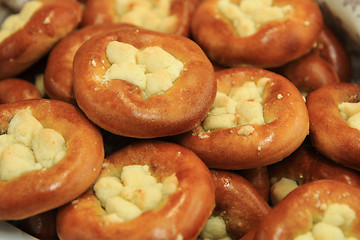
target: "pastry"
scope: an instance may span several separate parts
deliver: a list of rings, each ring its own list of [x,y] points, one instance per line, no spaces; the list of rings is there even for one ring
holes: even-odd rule
[[[34,84],[28,81],[22,79],[16,78],[10,78],[8,79],[0,80],[0,103],[9,103],[18,101],[22,100],[33,99],[38,99],[42,98],[40,91],[38,90]]]

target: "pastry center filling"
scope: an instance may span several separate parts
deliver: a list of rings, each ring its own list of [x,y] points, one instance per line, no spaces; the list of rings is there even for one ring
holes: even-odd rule
[[[171,194],[175,192],[178,186],[178,178],[173,174],[163,179],[163,182],[158,182],[156,178],[152,176],[148,165],[130,165],[123,167],[120,176],[103,176],[98,179],[94,186],[95,195],[100,201],[107,214],[103,217],[110,221],[121,222],[128,221],[137,217],[144,212],[150,210],[155,209]]]
[[[343,102],[339,104],[338,103],[338,108],[342,117],[345,119],[350,127],[360,130],[360,102],[354,103],[347,102]]]
[[[274,206],[279,203],[282,199],[292,191],[300,185],[294,180],[284,177],[280,178],[282,179],[271,179],[271,197],[270,195],[272,205],[274,205]]]
[[[292,7],[290,5],[286,5],[281,7],[273,5],[273,0],[243,0],[238,3],[234,3],[234,1],[228,0],[219,0],[217,6],[219,11],[225,18],[231,22],[234,28],[237,35],[241,37],[245,37],[253,34],[264,24],[270,21],[279,20],[285,18],[292,11]]]
[[[106,51],[106,55],[111,65],[104,75],[104,80],[108,81],[112,79],[121,79],[136,85],[142,92],[145,99],[151,96],[163,94],[172,87],[174,82],[180,75],[184,67],[184,64],[166,51],[157,46],[147,47],[141,50],[140,50],[129,44],[112,40],[107,46]]]
[[[64,157],[66,153],[66,143],[62,135],[53,129],[43,127],[41,123],[34,117],[29,109],[24,109],[17,112],[9,123],[7,131],[5,134],[0,135],[0,181],[9,181],[25,173],[35,170],[52,167]]]
[[[30,1],[28,2],[27,2],[19,13],[10,15],[6,18],[1,26],[0,35],[0,42],[1,42],[6,38],[24,26],[35,12],[44,4],[40,1]]]
[[[293,239],[295,240],[320,240],[324,239],[329,240],[357,240],[357,238],[349,236],[349,230],[354,221],[356,217],[355,211],[345,204],[332,203],[328,205],[324,211],[323,215],[317,217],[313,219],[313,224],[312,229],[308,232],[304,234],[298,236]]]
[[[220,216],[218,215],[211,215],[201,232],[197,239],[200,240],[204,239],[205,240],[231,240],[231,236],[230,238],[227,232],[225,220]]]
[[[117,21],[120,22],[133,24],[150,30],[167,33],[173,32],[176,26],[178,20],[176,16],[171,14],[171,0],[116,0],[115,8],[117,15]]]
[[[214,102],[207,116],[202,123],[205,131],[218,129],[221,128],[231,128],[239,126],[242,126],[237,134],[242,135],[250,135],[255,129],[250,125],[257,125],[264,124],[263,108],[261,103],[263,98],[264,89],[266,84],[270,79],[268,78],[261,78],[256,83],[251,81],[246,82],[241,86],[232,88],[228,94],[218,91]]]

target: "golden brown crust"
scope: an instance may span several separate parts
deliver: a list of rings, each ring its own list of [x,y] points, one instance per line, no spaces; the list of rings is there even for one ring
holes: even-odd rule
[[[266,202],[268,202],[269,198],[270,188],[270,180],[267,165],[262,167],[253,168],[249,169],[245,169],[240,171],[238,171],[238,173],[251,183],[265,201]]]
[[[33,99],[38,99],[42,98],[40,91],[37,89],[35,85],[28,81],[22,79],[16,78],[10,78],[8,79],[0,80],[0,103],[9,103],[18,101],[22,100]]]
[[[323,212],[322,207],[334,203],[345,204],[347,205],[356,212],[356,218],[348,231],[352,237],[359,238],[360,236],[360,230],[358,227],[360,223],[360,218],[358,217],[360,213],[358,202],[360,199],[360,192],[359,188],[340,182],[331,180],[319,180],[305,184],[297,188],[290,193],[278,204],[272,210],[258,226],[253,240],[267,240],[271,239],[284,240],[293,239],[300,234],[304,234],[310,230],[311,230],[313,223],[313,217],[321,215]]]
[[[195,239],[211,214],[215,206],[215,197],[213,181],[210,172],[198,157],[191,151],[175,144],[157,141],[145,141],[132,144],[122,149],[111,155],[105,160],[109,165],[110,171],[118,171],[124,166],[135,164],[148,165],[152,173],[158,180],[175,173],[179,183],[177,190],[157,209],[144,212],[138,217],[132,220],[121,223],[105,223],[102,217],[105,213],[101,207],[100,202],[90,191],[86,193],[73,203],[70,203],[59,211],[57,219],[57,228],[59,236],[62,239],[171,239]],[[106,168],[101,174],[108,174]]]
[[[13,103],[0,105],[0,133],[2,134],[6,132],[9,122],[17,111],[21,109],[29,108],[36,119],[45,127],[53,128],[63,136],[67,144],[66,155],[55,165],[45,170],[37,170],[29,172],[13,180],[7,182],[3,181],[0,182],[0,219],[4,220],[25,218],[60,206],[70,201],[86,191],[96,178],[100,172],[104,157],[104,153],[102,137],[98,130],[83,114],[79,109],[70,104],[54,100],[29,100]]]
[[[44,85],[46,93],[50,98],[75,104],[76,100],[74,94],[72,81],[73,67],[73,60],[76,52],[85,41],[98,34],[118,28],[122,27],[122,24],[100,24],[81,28],[79,30],[69,34],[56,45],[50,52],[45,70],[44,79]]]
[[[239,135],[238,132],[242,126],[225,129],[217,129],[207,132],[200,126],[192,131],[179,136],[177,140],[180,144],[192,150],[199,155],[209,168],[215,168],[235,170],[254,168],[268,165],[279,161],[288,156],[300,146],[308,133],[309,127],[308,115],[304,100],[300,93],[290,81],[277,74],[262,69],[252,68],[233,68],[216,72],[217,86],[218,91],[228,93],[232,87],[240,86],[246,81],[256,81],[261,78],[266,77],[271,79],[266,85],[262,104],[265,124],[259,125],[252,125],[254,132],[249,135]]]
[[[116,13],[115,0],[105,1],[107,2],[102,1],[92,0],[87,0],[85,4],[81,26],[85,26],[97,24],[112,23],[116,23]],[[177,17],[178,21],[175,28],[173,32],[170,32],[173,34],[188,37],[190,32],[190,26],[193,13],[199,3],[199,0],[171,0],[171,10],[170,8],[171,15],[175,15]]]
[[[55,43],[69,33],[77,26],[81,19],[82,11],[80,4],[74,0],[64,0],[60,1],[54,0],[43,0],[44,3],[42,7],[36,11],[26,24],[20,29],[5,39],[0,44],[0,79],[9,77],[13,77],[25,70],[47,53]]]
[[[192,34],[195,40],[204,50],[211,60],[227,66],[233,66],[250,65],[263,68],[280,66],[303,55],[311,50],[313,44],[316,40],[322,28],[323,22],[322,15],[317,3],[313,0],[300,1],[274,0],[274,6],[292,5],[293,12],[283,20],[279,20],[266,23],[254,34],[246,37],[238,37],[235,33],[234,29],[230,22],[223,17],[217,8],[218,0],[209,0],[201,3],[195,11],[192,22]]]
[[[360,131],[349,126],[347,122],[343,119],[338,108],[338,104],[345,102],[359,102],[359,96],[360,86],[355,84],[341,82],[341,83],[326,85],[311,93],[307,97],[307,104],[310,122],[310,136],[313,146],[320,152],[330,159],[342,165],[358,170],[360,170],[360,164],[359,157],[360,147],[357,140],[360,138]]]
[[[271,210],[270,206],[265,202],[251,183],[241,176],[235,173],[229,171],[215,170],[211,170],[215,186],[215,192],[216,206],[214,212],[216,215],[220,215],[225,220],[227,231],[233,239],[238,239],[244,235],[257,225]]]
[[[87,41],[78,51],[74,59],[74,89],[77,102],[80,107],[93,122],[106,130],[119,135],[141,138],[148,138],[174,135],[191,130],[204,119],[215,97],[216,91],[216,84],[213,67],[198,45],[186,38],[174,35],[158,33],[132,27],[125,28],[99,35]],[[184,69],[174,83],[173,87],[163,94],[154,96],[144,99],[140,90],[137,86],[122,80],[114,79],[102,84],[101,80],[110,65],[107,59],[105,51],[107,44],[111,41],[119,41],[128,43],[139,49],[151,46],[159,46],[184,64]],[[92,61],[96,61],[95,67]]]

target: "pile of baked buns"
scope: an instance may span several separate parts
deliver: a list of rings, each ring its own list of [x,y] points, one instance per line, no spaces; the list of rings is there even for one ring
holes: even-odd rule
[[[356,46],[356,35],[339,34],[338,28],[328,21],[329,6],[324,1],[258,0],[26,0],[10,1],[2,0],[0,7],[0,186],[0,220],[6,221],[38,239],[52,240],[95,239],[253,240],[360,240],[360,87],[357,82],[359,67],[351,61],[354,54],[346,44],[354,35],[352,51],[360,46]],[[342,0],[342,7],[358,15],[360,4]]]

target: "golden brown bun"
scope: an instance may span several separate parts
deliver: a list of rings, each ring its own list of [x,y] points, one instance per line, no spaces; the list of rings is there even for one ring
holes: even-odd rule
[[[215,98],[216,90],[216,84],[213,67],[206,56],[197,44],[187,38],[174,35],[159,33],[129,26],[118,30],[95,36],[82,45],[76,54],[74,60],[74,89],[77,102],[80,107],[94,123],[112,133],[129,137],[144,138],[152,138],[179,134],[191,130],[205,118]],[[135,85],[119,79],[111,80],[104,85],[96,79],[102,79],[110,64],[107,59],[105,50],[109,41],[119,41],[128,43],[139,49],[151,46],[159,46],[184,64],[184,69],[169,90],[161,95],[154,95],[144,100],[140,89]],[[94,60],[96,66],[88,64]]]
[[[82,28],[68,35],[59,42],[50,52],[46,66],[44,76],[44,85],[46,93],[50,98],[75,104],[76,100],[74,94],[72,79],[73,69],[73,60],[76,52],[85,41],[98,34],[101,33],[119,28],[124,25],[120,24],[100,24]]]
[[[55,44],[58,41],[74,29],[80,22],[82,14],[82,10],[80,4],[74,0],[64,0],[60,1],[56,0],[43,0],[44,3],[42,7],[36,11],[24,26],[5,39],[0,44],[0,79],[4,78],[13,77],[19,74],[32,65],[48,52]]]
[[[326,85],[311,93],[307,97],[307,104],[310,122],[310,136],[313,146],[321,153],[330,159],[342,165],[358,170],[360,170],[360,161],[359,157],[360,147],[358,143],[360,136],[360,131],[349,126],[347,122],[343,119],[338,108],[338,104],[345,102],[355,102],[359,101],[359,96],[360,86],[355,84],[342,82],[340,83]]]
[[[251,183],[241,176],[235,173],[229,171],[215,170],[211,170],[215,186],[215,192],[216,206],[214,212],[216,215],[220,215],[225,220],[227,231],[233,239],[237,239],[243,236],[258,224],[271,210],[270,206],[268,205],[258,193]]]
[[[33,99],[38,99],[42,98],[40,91],[38,90],[34,84],[28,81],[22,79],[16,78],[10,78],[8,79],[0,80],[0,103],[9,103],[18,101],[22,100]]]
[[[66,155],[55,165],[45,170],[35,170],[22,175],[10,181],[0,181],[0,220],[22,219],[60,206],[72,200],[87,190],[97,177],[101,169],[104,157],[104,153],[102,137],[98,130],[83,114],[79,109],[70,104],[54,100],[29,100],[6,104],[0,104],[0,133],[4,134],[7,130],[9,122],[18,110],[29,108],[36,119],[45,127],[53,128],[63,136],[67,144]]]
[[[280,66],[301,56],[310,51],[322,28],[323,22],[322,15],[317,3],[313,0],[298,1],[280,0],[274,0],[273,5],[278,6],[291,5],[293,9],[293,13],[281,20],[272,21],[264,24],[260,28],[256,33],[246,37],[240,37],[235,33],[234,28],[230,22],[222,16],[217,7],[218,0],[210,0],[208,1],[203,1],[197,8],[194,14],[191,27],[192,35],[197,43],[202,47],[209,57],[212,60],[226,66],[235,66],[250,65],[264,68]]]
[[[115,0],[102,1],[94,0],[87,0],[85,4],[81,26],[85,26],[97,24],[112,23],[117,23],[116,17],[117,15],[115,9]],[[171,3],[171,10],[170,8],[171,15],[175,15],[177,17],[178,21],[174,30],[171,34],[179,35],[187,37],[190,32],[190,26],[193,13],[199,3],[199,0],[172,0]]]
[[[251,183],[265,201],[266,202],[268,202],[269,198],[270,188],[270,180],[268,171],[267,166],[263,166],[263,167],[252,168],[239,171],[238,171],[240,175],[242,175],[245,179]]]
[[[309,125],[308,114],[304,100],[297,88],[288,80],[277,74],[266,70],[255,68],[232,68],[216,72],[217,86],[218,91],[225,93],[229,93],[231,88],[240,86],[247,81],[256,81],[261,78],[266,77],[271,79],[266,84],[262,102],[265,124],[259,125],[252,125],[254,132],[249,135],[239,135],[238,132],[242,126],[224,129],[221,128],[210,131],[205,131],[201,125],[194,130],[178,136],[177,140],[180,144],[196,152],[209,168],[214,168],[236,170],[253,168],[265,166],[279,161],[288,156],[300,146],[308,133]]]
[[[277,205],[273,209],[257,227],[257,230],[253,239],[256,240],[284,240],[293,239],[300,234],[304,234],[313,228],[313,219],[322,215],[324,210],[323,207],[333,203],[345,204],[355,211],[356,217],[353,223],[348,231],[352,237],[359,238],[360,236],[360,228],[358,227],[360,223],[360,217],[359,219],[360,210],[358,202],[360,199],[360,189],[341,182],[330,180],[320,180],[308,183],[307,183],[297,188],[290,193]]]
[[[135,164],[148,165],[153,175],[160,181],[165,177],[175,173],[179,183],[177,190],[172,194],[168,198],[159,208],[144,212],[136,218],[122,223],[110,222],[106,225],[102,217],[105,213],[99,201],[91,190],[79,197],[76,202],[71,203],[60,209],[57,219],[57,228],[60,239],[68,240],[73,239],[148,239],[196,239],[215,207],[215,199],[214,184],[210,172],[199,158],[191,151],[175,144],[157,141],[141,141],[128,146],[107,157],[105,161],[109,166],[103,169],[102,174],[110,174],[115,171],[119,171],[122,167]]]

